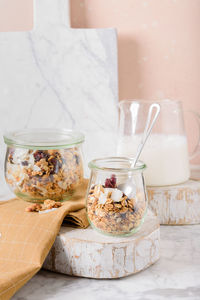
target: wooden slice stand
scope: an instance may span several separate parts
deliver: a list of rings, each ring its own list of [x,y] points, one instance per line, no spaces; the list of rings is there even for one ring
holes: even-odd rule
[[[200,223],[200,181],[190,180],[180,185],[157,187],[147,187],[148,194],[149,206],[159,219],[160,224],[177,225],[196,224]]]
[[[130,275],[140,271],[148,267],[159,259],[160,253],[160,230],[158,220],[151,212],[148,212],[143,225],[138,232],[129,237],[111,237],[100,234],[90,227],[86,229],[77,229],[66,227],[62,227],[50,252],[44,263],[43,268],[54,271],[70,275],[93,278],[97,278],[101,279],[106,278],[118,278]]]

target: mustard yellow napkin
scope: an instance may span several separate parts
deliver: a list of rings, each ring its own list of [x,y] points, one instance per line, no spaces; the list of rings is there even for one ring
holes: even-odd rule
[[[46,213],[40,214],[36,212],[25,212],[25,208],[30,204],[22,200],[14,199],[0,203],[0,299],[6,300],[11,298],[14,293],[20,288],[40,270],[46,257],[54,242],[64,218],[66,217],[65,223],[74,224],[85,229],[88,225],[85,210],[85,196],[87,185],[87,180],[84,180],[83,184],[77,190],[71,199],[65,202],[63,206],[54,211]]]

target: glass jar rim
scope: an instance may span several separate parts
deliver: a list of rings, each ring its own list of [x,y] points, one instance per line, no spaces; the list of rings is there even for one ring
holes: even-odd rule
[[[110,157],[98,158],[91,161],[90,161],[88,165],[90,169],[94,169],[103,171],[118,172],[134,172],[138,171],[143,172],[146,168],[146,164],[139,160],[136,165],[135,167],[117,167],[119,168],[113,167],[106,167],[106,166],[102,164],[102,166],[98,164],[109,162],[112,163],[120,162],[118,163],[129,163],[130,165],[134,162],[134,158],[123,157],[119,157],[115,156],[117,157]]]
[[[39,128],[32,129],[25,129],[8,132],[4,134],[4,142],[9,146],[32,149],[38,149],[42,150],[49,149],[58,149],[67,148],[83,143],[85,138],[83,134],[80,132],[69,129]]]

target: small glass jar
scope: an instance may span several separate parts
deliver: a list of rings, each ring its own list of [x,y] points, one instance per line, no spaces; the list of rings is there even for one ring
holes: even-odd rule
[[[76,188],[81,182],[83,178],[83,162],[81,146],[84,141],[84,135],[75,131],[63,129],[27,129],[19,131],[13,132],[4,135],[4,140],[7,145],[7,151],[5,161],[5,179],[12,191],[19,197],[27,201],[34,202],[43,202],[47,199],[58,201],[66,200],[70,198]]]
[[[133,159],[122,157],[109,157],[107,158],[97,159],[90,162],[89,165],[91,172],[87,195],[87,215],[91,226],[100,232],[109,235],[120,236],[130,235],[137,232],[144,220],[147,209],[147,196],[143,173],[146,167],[144,163],[139,160],[135,168],[131,168],[131,166]]]

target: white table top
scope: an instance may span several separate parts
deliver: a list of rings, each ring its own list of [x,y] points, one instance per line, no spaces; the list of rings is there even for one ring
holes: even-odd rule
[[[15,295],[12,299],[17,300],[31,300],[42,299],[61,300],[65,299],[80,300],[108,300],[112,299],[117,300],[131,299],[138,300],[187,299],[195,300],[200,299],[200,225],[191,225],[189,226],[161,226],[161,257],[159,261],[147,269],[139,273],[122,279],[100,280],[72,277],[42,270],[35,276],[19,291]]]

